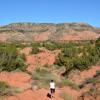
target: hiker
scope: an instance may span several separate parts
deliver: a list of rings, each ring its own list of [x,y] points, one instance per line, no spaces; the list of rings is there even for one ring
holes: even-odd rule
[[[55,83],[52,79],[50,83],[50,88],[51,98],[54,97],[55,89]]]

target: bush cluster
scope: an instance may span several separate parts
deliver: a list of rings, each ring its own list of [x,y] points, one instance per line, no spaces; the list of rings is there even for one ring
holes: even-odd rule
[[[9,44],[5,44],[4,46],[0,46],[0,71],[4,71],[4,70],[8,71],[12,71],[18,69],[23,70],[23,72],[26,68],[26,66],[24,62],[25,58],[24,55],[19,55],[17,49],[15,45]]]
[[[66,73],[67,73],[74,69],[83,70],[90,68],[90,66],[95,64],[99,61],[100,61],[100,39],[99,39],[93,43],[89,43],[85,44],[79,46],[71,44],[69,45],[70,44],[63,46],[62,51],[59,55],[56,61],[56,64],[60,66],[65,66],[66,68]]]

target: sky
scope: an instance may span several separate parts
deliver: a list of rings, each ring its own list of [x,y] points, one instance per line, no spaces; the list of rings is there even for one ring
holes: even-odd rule
[[[100,0],[0,0],[0,25],[4,25],[12,23],[20,22],[24,22],[41,23],[58,23],[81,22],[87,23],[97,27],[100,27]]]

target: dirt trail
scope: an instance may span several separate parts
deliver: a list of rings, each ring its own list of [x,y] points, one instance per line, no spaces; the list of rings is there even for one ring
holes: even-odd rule
[[[8,100],[50,100],[52,99],[47,97],[47,95],[48,91],[44,89],[40,89],[35,91],[29,90],[28,90],[22,93],[18,94],[15,96],[11,96],[5,99]],[[52,98],[53,99],[51,100],[64,100],[60,98],[60,96],[59,92],[56,92],[55,97],[56,98]]]

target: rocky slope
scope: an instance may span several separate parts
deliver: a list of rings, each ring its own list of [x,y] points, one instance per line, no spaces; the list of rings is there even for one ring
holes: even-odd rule
[[[97,73],[97,74],[90,78],[85,81],[82,87],[83,88],[81,89],[86,91],[83,91],[79,98],[77,99],[82,100],[100,100],[100,72]],[[85,90],[87,89],[87,91]]]
[[[88,24],[82,23],[64,23],[60,24],[44,23],[39,24],[31,23],[12,23],[14,24],[10,24],[5,26],[1,26],[0,29],[0,41],[5,42],[3,41],[8,41],[12,42],[19,41],[23,42],[30,41],[43,41],[48,40],[63,41],[67,41],[74,40],[72,41],[83,40],[92,40],[97,38],[100,37],[100,28],[97,28],[92,26]]]

